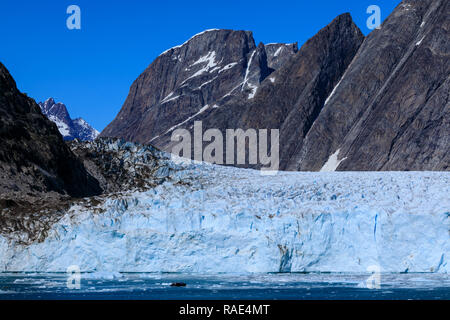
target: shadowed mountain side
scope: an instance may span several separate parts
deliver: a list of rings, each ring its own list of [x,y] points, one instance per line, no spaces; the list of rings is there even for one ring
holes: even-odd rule
[[[55,124],[45,117],[34,100],[19,92],[13,79],[6,68],[0,62],[0,193],[2,199],[13,199],[33,196],[52,191],[74,197],[82,197],[99,194],[101,190],[97,180],[88,174],[83,165],[75,156],[64,142]]]
[[[449,86],[450,65],[449,54],[450,2],[435,0],[408,0],[402,2],[386,20],[379,30],[374,30],[365,40],[354,60],[308,134],[300,156],[290,169],[312,171],[319,170],[335,154],[339,170],[449,170],[450,129]]]

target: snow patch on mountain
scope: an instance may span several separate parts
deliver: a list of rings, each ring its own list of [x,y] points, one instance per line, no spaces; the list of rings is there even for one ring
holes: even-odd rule
[[[257,50],[253,51],[248,62],[248,63],[245,74],[244,79],[241,90],[242,91],[244,90],[245,86],[248,82],[249,77],[250,69],[253,59],[254,56],[256,52],[256,51]]]
[[[421,44],[425,37],[422,37],[416,44],[416,46],[419,46]]]
[[[335,153],[331,155],[327,161],[321,169],[320,172],[331,172],[336,171],[336,170],[340,164],[342,162],[348,158],[345,158],[338,160],[339,152],[340,154],[340,149],[338,149]]]
[[[282,46],[280,46],[276,51],[274,54],[275,57],[277,57],[280,53],[284,47]]]
[[[50,120],[56,124],[58,128],[59,131],[64,138],[67,138],[71,136],[70,131],[69,125],[64,122],[56,116],[52,115],[49,115],[48,118]]]
[[[198,64],[203,64],[206,62],[208,63],[199,70],[197,71],[192,75],[183,81],[181,84],[182,85],[191,79],[199,76],[207,72],[211,73],[218,69],[214,68],[218,65],[217,64],[215,60],[216,56],[216,51],[211,51],[213,52],[210,52],[206,55],[200,58],[190,66],[192,67]]]
[[[183,47],[186,44],[193,39],[199,36],[208,32],[214,31],[218,31],[221,29],[208,29],[196,34],[182,44],[180,45],[175,46],[166,50],[160,54],[160,56],[164,55],[172,50]]]
[[[173,96],[174,93],[172,92],[162,100],[161,101],[161,102],[159,103],[164,104],[171,101],[178,99],[180,96],[181,95]]]
[[[220,69],[218,73],[221,73],[230,69],[239,64],[237,62],[233,62],[233,63],[228,64],[221,69]]]
[[[333,89],[331,93],[327,98],[324,104],[325,105],[329,104],[328,103],[335,93],[337,89],[340,85],[343,77],[342,77]]]
[[[256,94],[258,87],[256,85],[248,84],[248,85],[251,89],[252,90],[248,97],[249,100],[254,98],[254,97]]]
[[[74,128],[78,135],[78,139],[82,140],[86,140],[90,141],[94,140],[99,136],[100,132],[94,128],[83,119],[82,118],[78,118],[73,120]]]
[[[62,103],[56,103],[53,98],[49,98],[44,102],[40,102],[39,105],[43,114],[50,120],[57,125],[59,131],[65,140],[71,140],[75,139],[86,140],[95,140],[100,133],[90,125],[82,118],[72,119],[71,118],[68,111],[66,106]]]

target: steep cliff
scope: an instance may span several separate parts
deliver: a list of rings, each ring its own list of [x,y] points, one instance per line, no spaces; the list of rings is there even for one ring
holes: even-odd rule
[[[88,174],[83,165],[75,156],[64,142],[55,124],[49,120],[42,114],[38,105],[31,99],[19,92],[13,79],[6,68],[0,62],[0,193],[2,202],[1,206],[5,205],[8,199],[12,201],[53,191],[57,193],[77,197],[82,197],[101,193],[98,181]]]
[[[99,136],[121,137],[127,140],[145,143],[151,143],[159,147],[165,147],[163,140],[169,137],[174,128],[182,127],[192,119],[196,119],[204,113],[208,113],[218,105],[222,104],[236,96],[252,97],[263,80],[271,73],[297,52],[297,44],[268,44],[268,52],[262,43],[256,46],[251,32],[247,31],[217,30],[208,30],[196,35],[180,46],[168,50],[160,55],[139,77],[132,85],[128,96],[121,110],[113,122]],[[161,136],[162,141],[158,140]]]
[[[450,2],[442,0],[403,0],[378,29],[371,32],[365,39],[348,14],[341,15],[304,44],[298,51],[296,45],[276,44],[260,44],[256,47],[250,32],[219,30],[210,30],[194,37],[181,46],[169,50],[156,59],[135,82],[123,107],[116,119],[102,132],[102,136],[112,136],[154,145],[170,153],[177,142],[170,141],[173,130],[182,128],[193,131],[194,121],[202,121],[203,130],[218,129],[223,133],[228,129],[280,129],[280,170],[311,171],[449,170],[450,128],[449,80],[450,74],[449,50]]]
[[[379,30],[374,30],[365,40],[359,51],[332,94],[306,137],[304,145],[299,157],[289,168],[296,170],[320,170],[325,163],[334,163],[330,169],[345,170],[448,170],[450,163],[450,109],[449,98],[450,64],[449,55],[450,5],[449,1],[431,0],[404,0],[386,20]]]

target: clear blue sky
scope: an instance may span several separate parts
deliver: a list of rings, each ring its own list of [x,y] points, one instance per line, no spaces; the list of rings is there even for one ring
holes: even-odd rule
[[[381,8],[383,21],[401,0],[276,0],[248,0],[244,1],[230,0],[223,1],[135,0],[121,1],[107,0],[39,0],[18,0],[12,1],[0,0],[0,61],[10,70],[20,89],[38,102],[51,96],[67,105],[72,118],[83,117],[100,131],[117,115],[128,93],[130,85],[147,66],[164,50],[182,43],[195,34],[206,29],[217,28],[253,31],[255,42],[299,42],[300,46],[340,13],[349,12],[364,34],[370,33],[365,24],[368,17],[366,10],[369,5],[376,4]],[[66,26],[66,9],[71,3],[81,7],[81,30],[69,30]]]

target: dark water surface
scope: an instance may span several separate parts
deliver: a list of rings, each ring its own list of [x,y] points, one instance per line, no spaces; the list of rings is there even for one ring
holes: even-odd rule
[[[237,299],[258,300],[314,300],[318,299],[335,300],[360,299],[367,300],[375,299],[390,300],[423,299],[430,300],[441,299],[450,300],[450,282],[449,275],[441,274],[382,274],[380,278],[380,288],[368,289],[367,284],[368,275],[342,274],[271,274],[231,275],[227,274],[215,275],[159,274],[81,274],[80,289],[69,289],[67,286],[68,274],[54,274],[0,273],[0,300],[19,299],[93,299],[97,300],[108,299],[206,300],[233,300]],[[185,282],[187,287],[170,287],[173,282]]]

